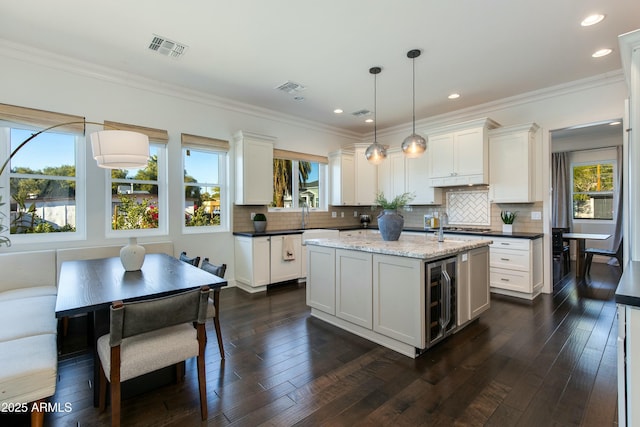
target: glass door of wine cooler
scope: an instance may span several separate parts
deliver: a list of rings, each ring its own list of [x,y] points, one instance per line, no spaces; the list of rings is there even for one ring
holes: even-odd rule
[[[426,312],[427,348],[443,339],[454,332],[456,328],[456,293],[457,289],[456,284],[456,258],[450,258],[427,264],[426,273]]]

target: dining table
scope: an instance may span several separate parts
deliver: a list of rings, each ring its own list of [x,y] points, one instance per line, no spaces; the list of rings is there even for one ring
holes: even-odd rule
[[[109,308],[114,301],[128,302],[165,296],[188,290],[206,286],[213,290],[228,285],[226,280],[166,254],[155,253],[146,255],[141,270],[135,271],[125,271],[119,257],[84,260],[66,261],[62,263],[59,277],[55,313],[57,318],[86,314],[89,320],[90,336],[89,340],[94,352],[94,384],[98,384],[99,372],[95,343],[99,337],[109,332]],[[94,386],[94,407],[98,402],[98,389]]]
[[[585,252],[586,240],[600,240],[600,241],[609,239],[612,235],[608,234],[584,233],[563,232],[562,237],[566,240],[572,240],[576,241],[576,280],[579,282],[584,280],[585,274],[585,260],[586,256]]]

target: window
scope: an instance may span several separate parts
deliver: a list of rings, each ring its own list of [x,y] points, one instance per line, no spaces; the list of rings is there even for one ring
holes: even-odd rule
[[[227,212],[224,208],[225,190],[224,179],[227,153],[201,147],[183,147],[183,170],[184,206],[184,226],[186,232],[200,232],[208,229],[213,230],[228,223]]]
[[[613,205],[615,188],[616,184],[614,179],[615,175],[616,163],[613,161],[605,161],[603,162],[576,164],[572,166],[572,193],[573,219],[580,219],[607,220],[613,220],[613,214],[614,210]]]
[[[110,178],[108,183],[110,190],[108,194],[110,198],[108,205],[110,207],[111,227],[107,234],[119,233],[123,232],[130,235],[151,234],[159,234],[166,233],[167,228],[166,189],[166,159],[166,145],[150,142],[150,158],[146,167],[131,170],[117,169],[110,170]],[[137,230],[134,234],[128,230]]]
[[[273,179],[274,197],[271,207],[288,209],[305,207],[314,208],[326,208],[325,186],[324,182],[326,173],[326,164],[314,161],[302,160],[295,160],[274,157],[273,164],[274,175]]]
[[[3,190],[2,201],[10,201],[1,207],[2,226],[8,228],[11,241],[23,242],[23,239],[50,241],[79,238],[78,227],[83,217],[82,210],[83,179],[79,179],[76,167],[76,157],[84,139],[73,133],[51,131],[39,135],[24,146],[15,154],[3,175],[3,183],[0,187],[8,186],[8,191]],[[35,131],[17,127],[2,127],[2,145],[12,153],[19,144],[32,135]]]

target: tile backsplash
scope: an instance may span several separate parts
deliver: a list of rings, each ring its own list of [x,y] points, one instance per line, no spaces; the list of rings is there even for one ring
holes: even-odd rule
[[[445,199],[448,204],[437,206],[411,206],[400,211],[405,220],[405,227],[423,228],[424,215],[447,212],[451,225],[463,225],[467,227],[490,228],[497,231],[502,230],[502,222],[500,216],[502,210],[516,211],[518,215],[513,225],[513,232],[530,232],[541,233],[543,229],[542,220],[531,220],[531,212],[542,212],[542,202],[529,203],[495,204],[488,202],[488,187],[454,187],[446,190]],[[377,209],[372,210],[370,206],[329,206],[328,211],[310,212],[309,219],[305,221],[307,228],[356,227],[360,226],[359,214],[367,214],[371,216],[371,226],[377,226],[376,219],[381,210]],[[268,217],[267,231],[295,229],[301,228],[301,212],[268,212],[267,206],[251,206],[233,205],[234,231],[253,231],[253,224],[250,218],[250,213],[263,213]],[[332,212],[336,212],[336,217],[332,218]]]

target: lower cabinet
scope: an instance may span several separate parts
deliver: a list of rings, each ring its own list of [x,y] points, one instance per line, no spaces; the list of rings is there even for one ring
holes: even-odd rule
[[[458,256],[459,276],[457,300],[457,304],[458,326],[463,325],[476,318],[481,314],[490,308],[489,273],[489,250],[486,246],[463,253]]]
[[[307,245],[307,270],[306,297],[307,305],[311,307],[334,316],[336,312],[336,302],[335,292],[336,284],[335,265],[336,249],[331,248]]]
[[[267,285],[284,281],[297,279],[301,277],[302,254],[301,235],[279,235],[260,237],[236,236],[234,248],[235,264],[235,279],[238,286],[248,292],[252,293],[266,290]],[[293,259],[285,259],[284,253],[285,243],[293,249]]]
[[[531,300],[541,293],[543,283],[542,270],[542,239],[492,238],[493,242],[490,251],[490,284],[492,292],[518,297]]]
[[[425,343],[424,333],[425,325],[424,261],[411,258],[375,254],[373,258],[373,330],[381,334],[418,348],[425,348]]]
[[[373,320],[372,289],[372,254],[368,253],[336,249],[335,256],[336,316],[362,327],[371,329]]]

